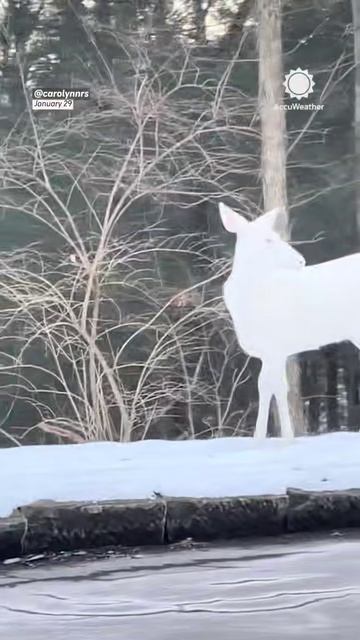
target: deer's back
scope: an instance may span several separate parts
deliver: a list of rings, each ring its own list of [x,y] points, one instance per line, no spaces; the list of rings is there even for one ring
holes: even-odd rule
[[[360,337],[360,253],[298,270],[281,269],[253,277],[250,273],[248,280],[238,279],[232,273],[224,288],[225,303],[231,315],[238,340],[243,349],[251,355],[262,358],[277,353],[283,356],[315,349],[334,342]]]

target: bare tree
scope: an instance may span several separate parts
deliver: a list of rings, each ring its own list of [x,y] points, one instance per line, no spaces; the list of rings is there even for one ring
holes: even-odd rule
[[[261,155],[261,163],[264,205],[265,212],[277,207],[282,208],[286,214],[284,218],[284,225],[281,231],[284,237],[288,237],[288,216],[286,174],[286,159],[287,137],[285,111],[280,108],[283,98],[282,78],[283,80],[282,57],[281,22],[282,4],[281,0],[258,0],[258,10],[259,82],[259,106],[262,136]],[[297,363],[295,359],[288,364],[288,374],[290,389],[290,409],[296,433],[304,432],[305,428],[304,412],[301,398],[300,369]]]
[[[196,216],[201,204],[220,199],[225,193],[250,211],[251,206],[238,179],[255,171],[256,161],[243,141],[257,142],[247,101],[230,81],[226,63],[220,84],[204,82],[190,47],[162,53],[161,65],[153,63],[151,47],[119,34],[120,50],[127,44],[132,72],[119,91],[114,81],[94,87],[93,94],[102,108],[81,110],[70,119],[51,123],[36,119],[28,104],[28,126],[0,148],[0,192],[5,209],[39,228],[39,244],[0,254],[0,361],[0,391],[11,405],[24,403],[32,409],[31,429],[38,429],[57,438],[74,441],[116,439],[125,441],[153,434],[158,422],[169,424],[175,412],[182,412],[179,431],[184,435],[242,433],[246,415],[242,408],[248,399],[243,393],[242,407],[235,397],[246,376],[245,365],[235,368],[231,362],[233,335],[228,331],[218,286],[228,267],[226,260],[218,257],[217,240],[182,231],[169,234],[170,215],[161,217],[163,208],[182,216]],[[78,152],[71,152],[62,142],[68,135],[79,142]],[[164,261],[177,263],[175,278],[167,278]],[[24,86],[26,74],[18,62]],[[177,437],[169,427],[166,437]],[[182,256],[187,268],[178,268]],[[73,205],[75,193],[80,207]],[[24,430],[17,426],[21,438]]]

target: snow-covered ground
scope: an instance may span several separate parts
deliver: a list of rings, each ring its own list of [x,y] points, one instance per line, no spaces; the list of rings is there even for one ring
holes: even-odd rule
[[[105,442],[78,445],[32,446],[0,450],[0,518],[9,515],[15,507],[46,498],[59,501],[90,501],[152,497],[154,490],[168,496],[219,497],[270,494],[283,494],[288,487],[318,490],[360,488],[360,433],[341,432],[312,437],[297,438],[292,441],[271,438],[261,441],[250,438],[226,438],[190,441],[147,441],[125,444]]]

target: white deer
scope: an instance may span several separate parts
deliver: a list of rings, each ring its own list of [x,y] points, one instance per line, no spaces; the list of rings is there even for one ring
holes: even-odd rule
[[[282,436],[291,438],[294,434],[289,411],[286,366],[288,356],[322,347],[328,344],[349,340],[360,349],[360,304],[357,297],[360,281],[360,253],[307,267],[303,256],[280,237],[276,230],[282,211],[278,209],[269,212],[250,222],[221,202],[219,206],[222,221],[226,230],[236,234],[236,244],[231,274],[224,286],[224,300],[233,322],[237,338],[244,351],[263,362],[258,381],[259,405],[254,437],[266,437],[270,402],[274,395],[278,407]]]

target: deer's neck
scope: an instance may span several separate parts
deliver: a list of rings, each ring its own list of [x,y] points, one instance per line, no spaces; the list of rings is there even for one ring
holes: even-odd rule
[[[238,286],[244,288],[254,287],[259,282],[264,281],[269,273],[269,268],[260,263],[260,264],[252,261],[248,261],[241,256],[241,252],[235,249],[234,259],[230,276],[231,281]]]

